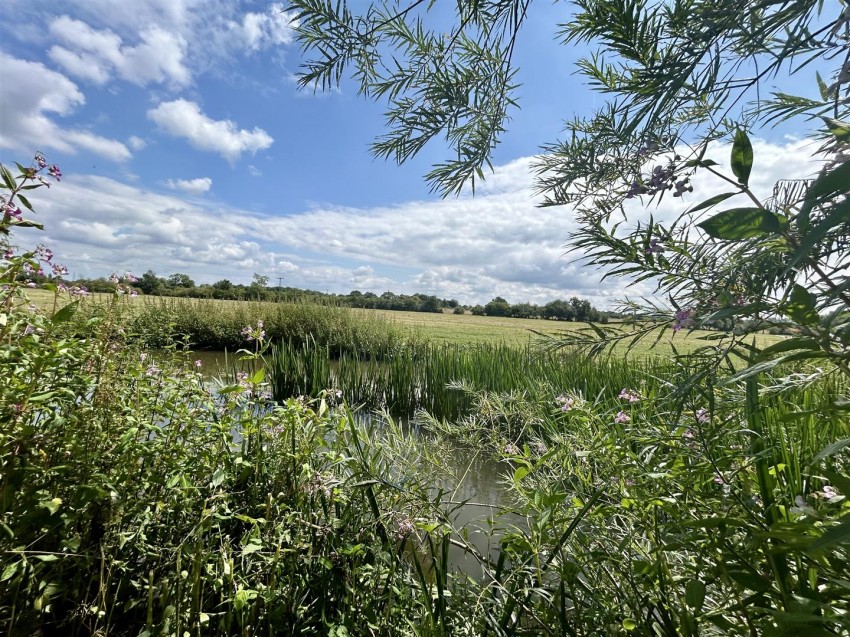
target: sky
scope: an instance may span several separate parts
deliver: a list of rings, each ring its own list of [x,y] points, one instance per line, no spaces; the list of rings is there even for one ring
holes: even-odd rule
[[[603,104],[575,73],[575,61],[587,52],[556,43],[556,24],[569,18],[569,4],[535,4],[517,46],[520,109],[512,111],[507,133],[493,155],[494,171],[473,195],[442,199],[431,193],[422,176],[450,152],[437,141],[404,166],[371,157],[368,145],[383,132],[383,105],[360,98],[347,82],[328,94],[299,90],[295,80],[302,58],[294,37],[290,16],[279,3],[222,0],[66,0],[55,4],[5,0],[0,6],[0,161],[27,163],[38,150],[65,173],[60,185],[35,191],[32,200],[45,232],[20,231],[18,244],[46,243],[75,278],[106,276],[113,272],[185,273],[198,283],[250,283],[254,272],[269,277],[270,283],[336,293],[360,291],[432,294],[474,305],[500,296],[512,303],[541,303],[577,295],[602,308],[612,308],[620,298],[648,295],[652,289],[623,280],[602,279],[603,272],[583,266],[565,247],[576,224],[568,208],[539,208],[529,166],[542,145],[558,138],[565,121]],[[754,190],[766,197],[776,179],[812,175],[811,147],[785,131],[766,131],[755,143]],[[705,179],[695,183],[691,204],[723,190],[722,183]],[[662,218],[680,213],[683,202],[667,197],[653,214]],[[711,153],[720,162],[730,151],[721,145]]]

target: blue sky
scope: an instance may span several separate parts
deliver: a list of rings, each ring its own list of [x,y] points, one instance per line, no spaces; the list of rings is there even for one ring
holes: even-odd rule
[[[370,157],[367,146],[383,129],[383,105],[364,100],[348,85],[322,96],[297,90],[294,77],[301,59],[287,15],[279,3],[213,0],[71,0],[50,4],[5,0],[0,11],[0,160],[24,162],[38,149],[66,173],[61,184],[35,198],[46,233],[19,234],[18,243],[46,242],[76,276],[107,276],[113,271],[187,273],[198,282],[230,281],[248,283],[255,271],[291,286],[328,291],[421,292],[478,304],[500,295],[512,302],[543,302],[579,294],[603,308],[624,295],[638,296],[649,291],[620,281],[600,282],[602,273],[582,268],[563,253],[573,223],[569,210],[536,208],[528,164],[541,145],[558,137],[563,120],[589,112],[601,102],[574,74],[574,62],[584,52],[555,43],[556,24],[569,16],[568,4],[535,4],[518,46],[520,104],[494,157],[495,172],[475,196],[444,200],[430,194],[422,176],[449,151],[437,142],[404,167]],[[779,176],[788,176],[789,157],[798,157],[801,175],[808,151],[797,141],[774,134],[756,148],[765,190]],[[705,184],[693,197],[710,194],[719,185]]]

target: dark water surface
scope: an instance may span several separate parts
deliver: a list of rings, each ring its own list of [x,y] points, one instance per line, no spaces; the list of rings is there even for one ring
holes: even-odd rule
[[[466,540],[480,554],[494,560],[498,557],[498,542],[500,537],[514,528],[527,529],[526,519],[516,514],[501,514],[502,509],[511,505],[510,493],[504,482],[512,468],[505,463],[497,460],[479,450],[458,443],[451,446],[440,456],[445,465],[440,468],[441,475],[435,482],[434,489],[443,491],[442,500],[455,529],[466,529]],[[250,362],[239,361],[239,355],[221,352],[202,351],[189,354],[190,360],[201,360],[201,372],[212,381],[219,377],[231,375],[234,363],[247,366]],[[458,546],[453,545],[450,550],[450,562],[453,567],[472,577],[479,577],[482,571],[477,558]],[[430,445],[435,442],[428,432],[411,423],[402,423],[404,432],[413,437],[418,444]],[[364,419],[373,420],[381,416],[363,414]]]

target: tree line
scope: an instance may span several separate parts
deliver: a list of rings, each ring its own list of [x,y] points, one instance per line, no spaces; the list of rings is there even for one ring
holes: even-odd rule
[[[387,291],[380,294],[353,290],[346,295],[299,288],[268,285],[269,277],[254,273],[251,284],[238,284],[225,279],[209,284],[198,284],[186,273],[175,273],[162,278],[151,270],[147,270],[131,286],[143,295],[227,300],[284,301],[315,302],[347,307],[382,310],[439,313],[449,310],[457,314],[471,313],[471,315],[605,323],[617,313],[597,310],[588,300],[574,297],[568,300],[556,299],[542,306],[525,302],[512,304],[498,295],[484,305],[465,305],[454,299],[443,299],[436,296],[418,293],[410,295]],[[106,277],[77,279],[69,283],[85,287],[89,292],[112,293],[116,285]],[[33,273],[30,277],[37,284],[48,283],[50,278]]]

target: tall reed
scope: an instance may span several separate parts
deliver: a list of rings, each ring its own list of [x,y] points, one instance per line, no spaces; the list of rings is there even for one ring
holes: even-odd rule
[[[140,303],[126,319],[128,330],[139,337],[144,344],[153,347],[163,347],[177,340],[186,342],[191,348],[235,351],[245,344],[240,334],[243,327],[262,321],[269,339],[300,343],[309,339],[327,346],[335,354],[354,349],[375,351],[390,350],[411,340],[413,336],[386,320],[370,314],[355,313],[348,308],[304,303],[239,302],[174,298],[149,298]]]
[[[423,409],[436,418],[454,420],[468,413],[474,402],[470,392],[483,391],[498,393],[544,391],[552,398],[560,392],[570,391],[593,397],[600,394],[611,398],[624,388],[633,387],[651,391],[664,384],[671,365],[656,359],[646,359],[638,363],[615,359],[600,360],[571,356],[563,352],[539,350],[531,346],[519,347],[489,344],[468,345],[419,343],[390,350],[348,349],[338,353],[311,338],[299,342],[285,341],[273,347],[268,363],[273,395],[279,400],[298,395],[315,396],[329,387],[340,391],[348,402],[375,408],[386,408],[393,414],[410,415]]]

